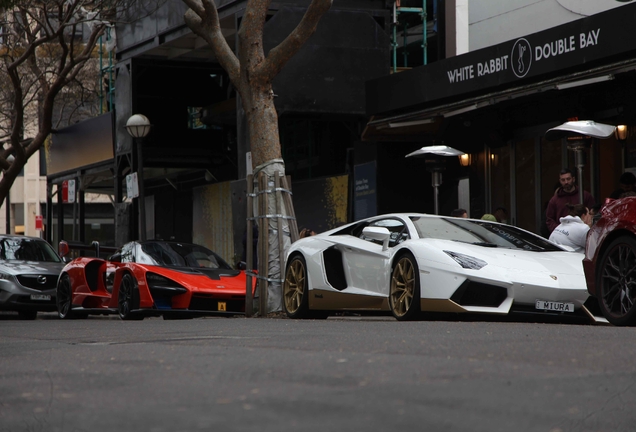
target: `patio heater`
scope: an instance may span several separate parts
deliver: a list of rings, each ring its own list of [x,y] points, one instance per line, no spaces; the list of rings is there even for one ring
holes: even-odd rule
[[[432,180],[432,185],[434,189],[434,212],[437,216],[439,213],[439,208],[438,189],[442,182],[442,173],[446,167],[446,161],[445,157],[452,156],[456,157],[464,154],[464,152],[448,146],[440,145],[434,146],[426,146],[406,155],[405,157],[411,157],[416,156],[421,157],[425,157],[425,167],[428,172],[431,172]]]
[[[573,151],[575,156],[575,163],[577,170],[577,180],[579,187],[579,202],[583,204],[583,169],[586,164],[586,158],[585,149],[589,147],[591,138],[606,139],[615,134],[616,126],[604,124],[585,120],[587,121],[571,121],[550,129],[546,132],[545,137],[548,140],[554,140],[562,138],[567,138],[567,148]]]

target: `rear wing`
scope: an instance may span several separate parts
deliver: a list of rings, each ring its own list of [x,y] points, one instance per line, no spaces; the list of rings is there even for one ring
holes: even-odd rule
[[[98,257],[102,257],[102,254],[109,256],[118,250],[118,247],[100,245],[98,241],[93,241],[90,245],[77,242],[70,242],[63,240],[58,243],[58,253],[62,258],[66,258],[65,261],[69,260],[78,256],[86,256],[88,255]],[[71,251],[79,251],[73,254]],[[90,254],[86,254],[86,252],[94,252]]]

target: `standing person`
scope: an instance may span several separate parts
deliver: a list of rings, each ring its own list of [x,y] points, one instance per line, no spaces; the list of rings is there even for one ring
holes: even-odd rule
[[[316,232],[313,230],[309,228],[303,228],[299,233],[299,238],[303,238],[316,235]]]
[[[610,198],[614,199],[618,199],[622,197],[625,193],[632,192],[636,191],[636,177],[633,173],[629,172],[624,172],[621,176],[619,180],[619,188],[610,194]],[[628,194],[624,196],[629,196]]]
[[[494,215],[497,220],[497,222],[503,223],[507,223],[507,218],[508,216],[506,208],[500,206],[496,208],[492,214]]]
[[[576,179],[573,175],[571,170],[566,168],[560,172],[559,181],[561,186],[555,191],[554,195],[549,202],[546,211],[546,224],[551,234],[559,224],[560,218],[567,216],[570,212],[566,204],[582,204],[587,208],[595,206],[595,200],[589,192],[583,191],[583,203],[579,203],[579,188],[576,184]]]
[[[586,237],[591,225],[592,217],[587,207],[581,204],[571,205],[573,204],[565,204],[569,211],[567,216],[560,218],[560,223],[553,231],[549,238],[549,240],[557,244],[573,247],[575,252],[585,252]]]
[[[462,208],[458,208],[458,209],[453,210],[450,215],[452,217],[468,218],[467,210],[466,210]]]

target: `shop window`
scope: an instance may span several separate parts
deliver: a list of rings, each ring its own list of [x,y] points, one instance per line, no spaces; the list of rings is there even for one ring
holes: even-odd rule
[[[188,107],[188,129],[207,129],[207,125],[202,122],[202,117],[203,107]]]
[[[489,155],[490,159],[491,185],[491,197],[492,209],[487,209],[486,214],[498,207],[503,207],[507,210],[509,219],[511,218],[510,195],[510,149],[508,145],[503,147],[492,148]],[[471,217],[481,217],[481,215],[471,215]],[[509,220],[509,223],[514,224],[513,220]]]
[[[515,145],[515,159],[514,164],[515,168],[516,198],[516,210],[517,220],[515,225],[532,232],[537,232],[535,196],[535,187],[536,183],[535,174],[535,139],[527,139],[529,140],[518,141]]]
[[[563,146],[561,140],[549,141],[541,139],[541,169],[540,173],[541,195],[541,217],[540,234],[545,237],[549,237],[549,231],[546,225],[545,216],[548,203],[556,191],[560,187],[559,178],[559,174],[562,168],[562,150]]]

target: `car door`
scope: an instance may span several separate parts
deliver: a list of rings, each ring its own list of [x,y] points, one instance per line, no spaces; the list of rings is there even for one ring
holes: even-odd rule
[[[348,283],[348,288],[342,291],[363,294],[388,296],[390,273],[390,260],[393,248],[398,244],[409,238],[408,231],[404,222],[400,219],[391,217],[375,220],[365,226],[372,227],[380,227],[388,229],[390,233],[388,248],[383,251],[383,245],[378,241],[365,236],[361,228],[357,238],[350,236],[342,240],[341,247],[345,273]]]

